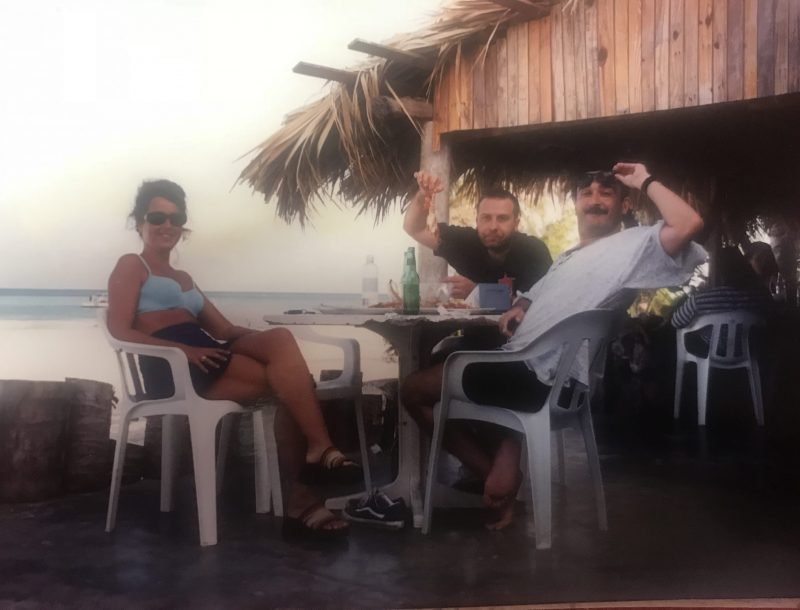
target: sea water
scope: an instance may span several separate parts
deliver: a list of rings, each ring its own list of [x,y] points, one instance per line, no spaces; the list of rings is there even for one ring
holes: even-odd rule
[[[313,310],[321,305],[344,307],[354,307],[360,304],[360,295],[344,293],[294,293],[272,292],[212,292],[205,294],[223,314],[236,324],[257,325],[265,314],[279,314],[292,310]],[[103,294],[102,290],[36,289],[16,289],[0,288],[0,320],[67,320],[96,318],[97,308],[81,306],[93,295]]]

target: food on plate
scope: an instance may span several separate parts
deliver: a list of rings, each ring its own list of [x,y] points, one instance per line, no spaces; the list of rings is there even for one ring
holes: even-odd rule
[[[469,309],[472,307],[463,300],[450,298],[446,300],[437,298],[435,299],[423,299],[421,303],[421,307],[432,308],[436,308],[441,306],[447,309]],[[393,281],[389,279],[388,290],[392,300],[380,302],[369,306],[370,308],[381,309],[399,308],[402,307],[402,299]]]

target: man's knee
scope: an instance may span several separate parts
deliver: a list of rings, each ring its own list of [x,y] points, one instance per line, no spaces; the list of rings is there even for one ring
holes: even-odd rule
[[[404,381],[400,389],[401,397],[404,405],[409,411],[413,412],[418,410],[422,407],[431,407],[440,399],[442,380],[442,366],[437,366],[427,369],[417,371],[409,375]]]

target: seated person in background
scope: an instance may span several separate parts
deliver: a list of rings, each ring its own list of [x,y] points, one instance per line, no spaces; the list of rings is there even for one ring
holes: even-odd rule
[[[432,228],[427,225],[428,214],[434,195],[443,189],[439,178],[427,172],[421,171],[414,174],[420,188],[411,200],[404,217],[404,230],[419,243],[433,250],[434,255],[444,258],[458,273],[445,279],[451,286],[451,296],[460,299],[466,298],[478,283],[494,283],[505,277],[512,279],[512,300],[516,291],[526,291],[546,273],[552,262],[547,246],[540,239],[517,232],[521,210],[517,199],[511,192],[498,188],[486,189],[481,194],[476,207],[476,228],[454,226],[441,223]],[[501,346],[505,338],[493,327],[465,329],[463,337],[449,338],[434,348],[434,360],[442,359],[456,349],[488,349]]]
[[[445,259],[458,274],[447,278],[453,297],[462,299],[469,295],[477,283],[495,283],[506,275],[513,280],[512,298],[516,291],[526,291],[546,273],[553,261],[545,244],[537,238],[517,232],[521,210],[517,198],[510,192],[499,188],[485,189],[476,205],[476,228],[454,226],[440,223],[433,229],[428,226],[427,219],[433,196],[442,190],[440,178],[420,170],[415,175],[420,189],[411,200],[404,217],[404,230],[419,243],[433,250],[434,254]]]
[[[361,479],[361,469],[333,446],[315,395],[312,377],[292,334],[283,328],[261,331],[235,326],[201,292],[188,273],[172,268],[169,255],[184,235],[187,218],[185,193],[180,186],[166,179],[141,183],[131,216],[143,243],[142,254],[126,254],[119,259],[109,279],[108,330],[118,340],[151,345],[177,347],[187,355],[193,386],[200,395],[213,400],[229,400],[245,403],[270,395],[277,397],[283,405],[276,419],[276,434],[281,461],[281,471],[292,484],[287,503],[285,524],[289,530],[321,538],[337,536],[346,532],[348,524],[328,511],[310,489],[294,480],[313,481],[354,482]],[[174,390],[169,368],[164,359],[141,357],[140,365],[148,396],[170,396]]]
[[[679,285],[688,280],[696,266],[706,260],[705,250],[690,241],[703,227],[702,219],[689,204],[654,178],[642,164],[617,163],[611,172],[590,172],[575,182],[575,204],[580,241],[578,246],[561,254],[544,277],[518,299],[500,319],[500,329],[511,338],[503,348],[516,351],[525,348],[555,324],[577,313],[595,308],[626,308],[631,304],[636,290]],[[516,434],[505,431],[496,451],[488,451],[472,429],[455,420],[447,423],[443,447],[484,480],[484,504],[494,512],[486,527],[499,529],[509,524],[513,517],[513,504],[522,479],[519,464],[522,444]],[[468,397],[479,403],[489,403],[514,409],[524,409],[533,402],[543,405],[550,389],[560,355],[559,351],[546,351],[525,362],[474,364],[465,372],[462,384]],[[439,364],[409,375],[402,389],[402,403],[423,429],[431,433],[433,421],[433,406],[441,396],[443,365]],[[630,206],[627,188],[641,189],[655,204],[664,219],[653,226],[620,230],[623,216]],[[588,363],[579,361],[578,380],[586,383]]]
[[[749,244],[745,249],[745,257],[758,277],[762,285],[769,290],[772,281],[776,278],[779,271],[777,262],[771,246],[765,242],[757,241]]]
[[[768,313],[772,305],[769,293],[754,270],[737,248],[727,247],[722,249],[716,262],[719,281],[719,286],[711,288],[702,288],[691,294],[677,306],[671,318],[671,325],[676,328],[683,328],[691,325],[699,315],[742,310],[764,315]],[[711,327],[707,326],[685,336],[687,349],[696,355],[707,356],[711,337]],[[726,341],[725,327],[719,341]]]

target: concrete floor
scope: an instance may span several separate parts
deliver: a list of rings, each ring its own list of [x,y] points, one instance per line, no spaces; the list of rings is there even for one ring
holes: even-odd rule
[[[279,518],[253,514],[251,470],[234,470],[220,503],[219,545],[200,549],[191,476],[181,480],[175,513],[163,515],[158,510],[158,481],[146,480],[123,486],[117,529],[113,536],[103,533],[107,497],[105,491],[65,497],[36,504],[0,505],[0,608],[94,608],[439,607],[557,602],[705,598],[800,598],[800,464],[796,429],[787,438],[785,426],[769,429],[778,417],[768,411],[768,430],[754,430],[746,386],[722,383],[728,396],[711,404],[706,431],[693,427],[691,407],[678,424],[672,424],[666,396],[659,408],[642,412],[623,408],[595,415],[609,513],[609,532],[598,532],[591,489],[578,434],[568,433],[567,488],[555,487],[553,549],[536,552],[530,524],[522,517],[501,533],[483,530],[480,510],[437,511],[430,536],[411,529],[396,532],[354,527],[346,545],[325,549],[283,541]]]

